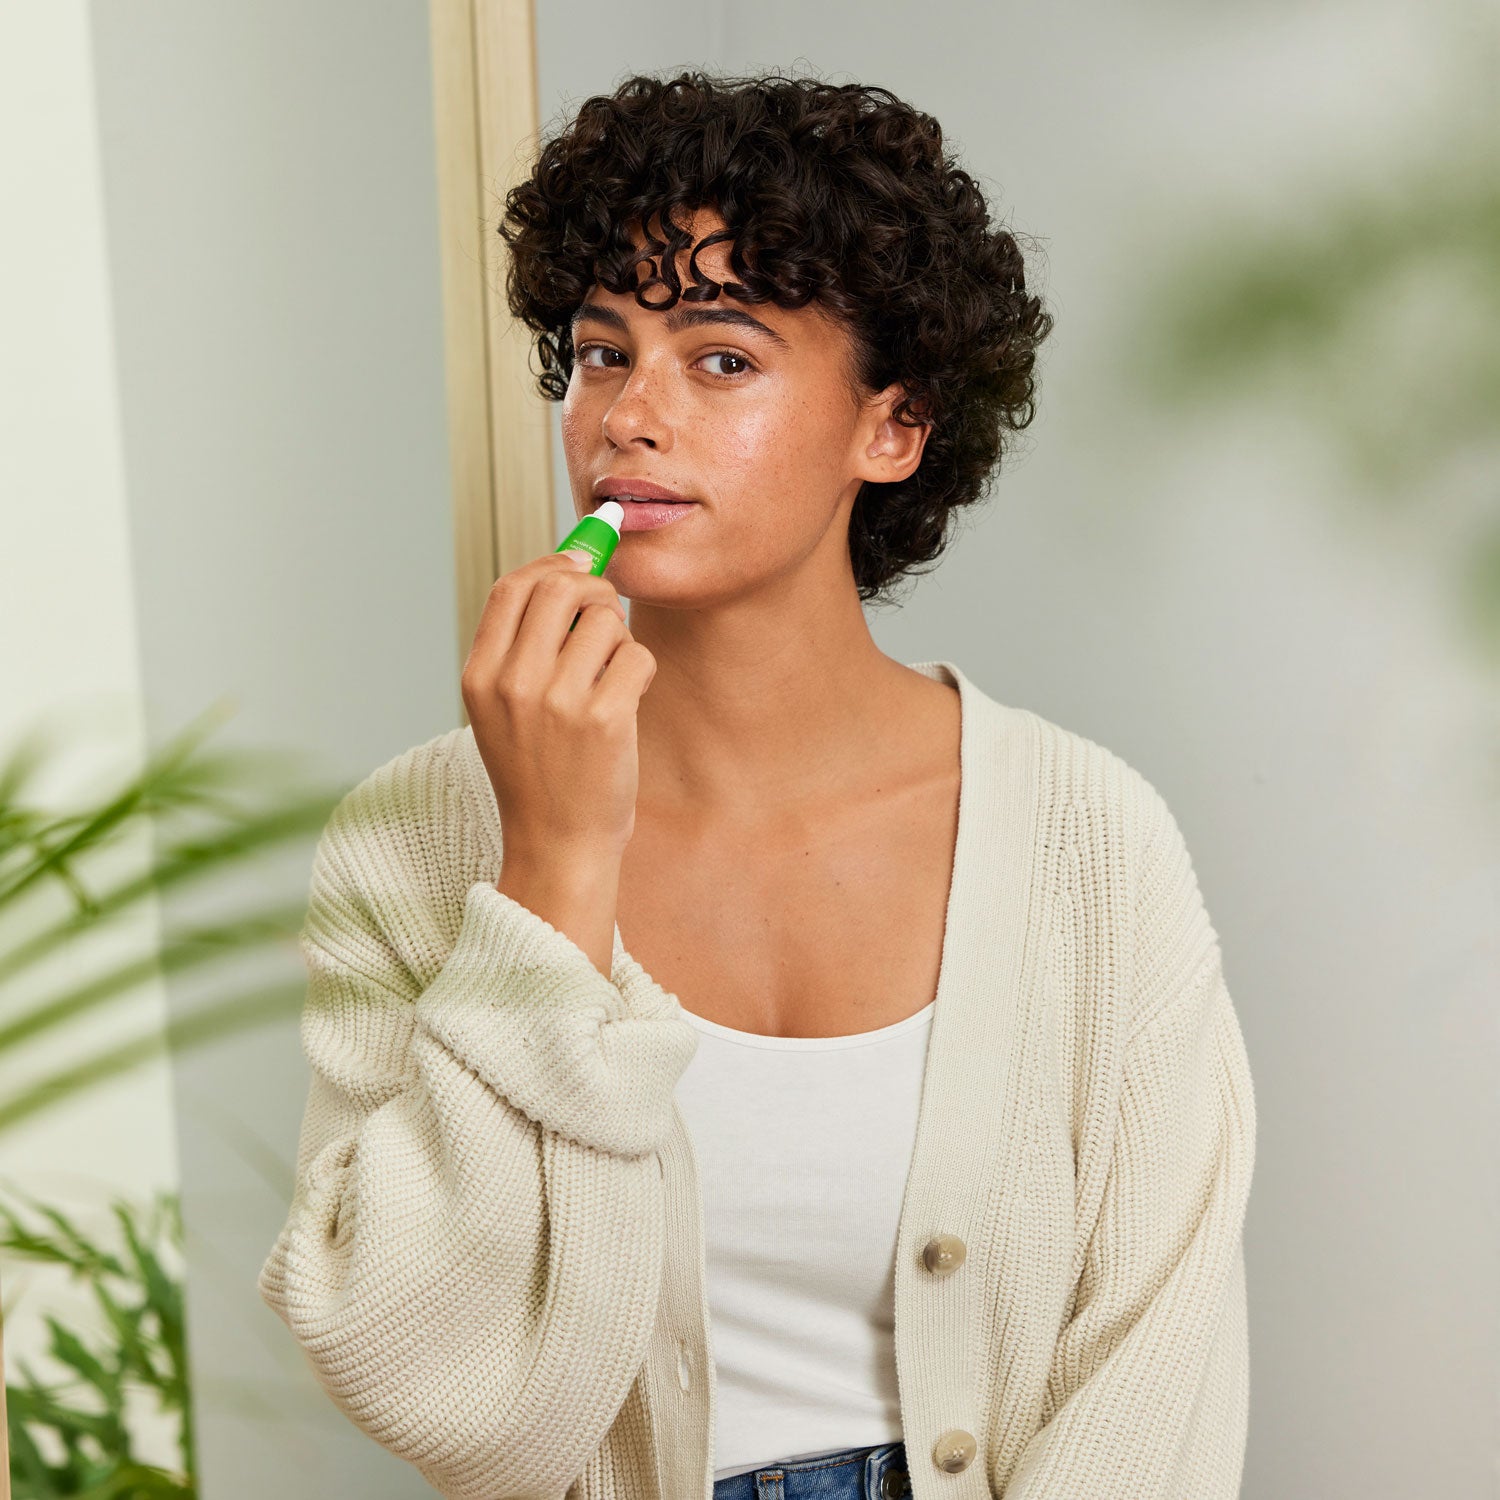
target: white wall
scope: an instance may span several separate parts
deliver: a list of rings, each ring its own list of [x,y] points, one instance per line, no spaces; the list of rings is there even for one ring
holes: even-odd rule
[[[145,731],[118,394],[88,15],[77,0],[14,10],[0,52],[0,182],[4,205],[0,337],[0,744],[5,750],[44,721],[56,730],[69,753],[46,764],[33,795],[43,806],[68,811],[135,774],[144,752]],[[51,1204],[109,1243],[117,1239],[106,1203],[116,1195],[143,1201],[178,1184],[178,1167],[168,1065],[159,1059],[0,1135],[0,1173],[5,1183]],[[99,1316],[93,1298],[54,1268],[0,1255],[7,1375],[18,1382],[23,1361],[45,1380],[65,1374],[47,1357],[47,1311],[68,1325]],[[87,1048],[161,1028],[167,1015],[160,987],[144,986],[129,999],[90,1019]],[[0,1096],[78,1058],[52,1040],[0,1061]],[[120,960],[149,955],[157,942],[154,910],[119,931],[108,950]],[[173,1425],[140,1414],[137,1449],[144,1458],[174,1462]],[[109,867],[121,878],[141,865],[146,847],[136,840]],[[87,950],[91,967],[105,951],[94,943]],[[59,891],[44,909],[66,906]]]
[[[163,737],[227,695],[239,710],[219,742],[280,746],[304,754],[309,770],[347,786],[398,752],[460,723],[431,73],[426,0],[372,6],[349,0],[208,7],[183,0],[92,6],[98,112],[143,692],[152,734]],[[183,1056],[174,1077],[184,1214],[189,1232],[188,1326],[203,1497],[423,1494],[421,1476],[362,1434],[320,1391],[290,1333],[260,1300],[254,1280],[288,1210],[290,1167],[309,1080],[294,1018],[281,1025],[232,1037]],[[244,897],[256,906],[305,898],[312,845],[245,873]],[[203,985],[183,981],[167,988],[174,1015],[196,1005]],[[284,982],[303,976],[299,954],[255,972]]]

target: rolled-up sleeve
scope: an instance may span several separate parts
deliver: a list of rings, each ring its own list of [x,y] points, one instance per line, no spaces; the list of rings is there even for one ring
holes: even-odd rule
[[[616,966],[635,1004],[564,933],[482,881],[469,886],[455,943],[426,985],[391,957],[395,945],[368,900],[376,888],[407,928],[418,926],[417,881],[396,864],[392,802],[412,806],[421,790],[370,781],[344,802],[319,844],[302,947],[310,975],[300,1034],[311,1070],[290,1209],[257,1277],[260,1295],[292,1332],[329,1397],[366,1434],[417,1468],[436,1491],[455,1500],[564,1494],[599,1447],[637,1377],[654,1326],[666,1245],[665,1187],[655,1149],[671,1120],[673,1085],[697,1043],[690,1025],[671,1019],[675,1001],[641,971]]]

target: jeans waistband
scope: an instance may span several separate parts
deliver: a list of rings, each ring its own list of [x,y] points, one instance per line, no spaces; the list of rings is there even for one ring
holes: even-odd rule
[[[764,1465],[754,1470],[717,1481],[713,1489],[714,1500],[899,1500],[910,1495],[904,1442],[852,1448],[813,1459]]]

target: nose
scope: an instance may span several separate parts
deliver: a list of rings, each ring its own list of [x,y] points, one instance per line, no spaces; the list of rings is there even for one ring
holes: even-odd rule
[[[665,411],[660,381],[654,380],[645,365],[638,364],[631,368],[623,385],[603,416],[603,433],[614,446],[624,448],[636,442],[658,451],[669,451],[672,445],[670,418]]]

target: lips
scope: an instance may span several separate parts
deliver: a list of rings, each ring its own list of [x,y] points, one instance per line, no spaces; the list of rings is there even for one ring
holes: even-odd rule
[[[660,485],[641,479],[631,479],[623,477],[614,477],[598,481],[594,487],[594,497],[596,504],[611,498],[624,502],[631,500],[642,500],[673,503],[691,503],[690,498]]]

